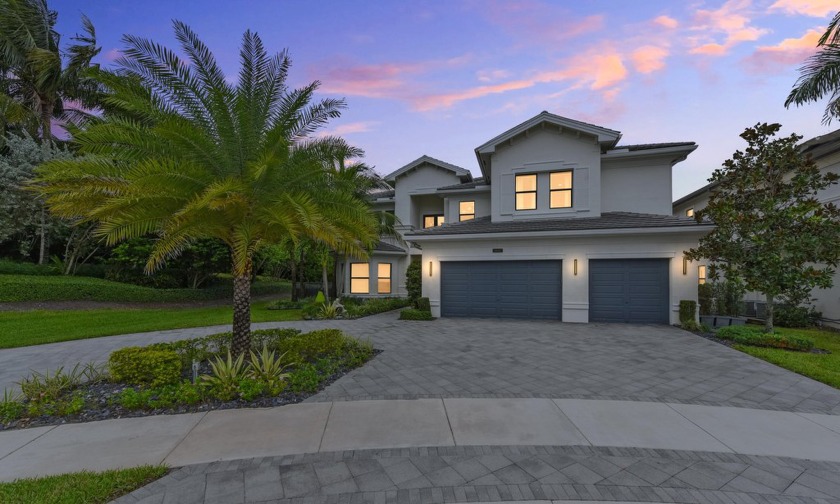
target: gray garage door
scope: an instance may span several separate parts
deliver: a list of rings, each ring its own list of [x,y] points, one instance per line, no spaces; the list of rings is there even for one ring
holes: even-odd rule
[[[562,306],[562,261],[471,261],[467,262],[441,262],[441,314],[445,317],[489,317],[561,320]]]
[[[669,324],[669,259],[623,259],[621,260],[589,260],[589,319],[593,322],[654,323]]]

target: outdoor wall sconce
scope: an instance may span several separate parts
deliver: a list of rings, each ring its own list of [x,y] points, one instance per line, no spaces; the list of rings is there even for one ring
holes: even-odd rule
[[[574,275],[577,276],[578,274],[578,260],[576,259],[574,259],[573,264]]]
[[[429,261],[429,270],[428,268],[429,277],[432,277],[433,271],[433,262],[431,261]]]
[[[688,265],[689,260],[688,259],[685,255],[683,258],[683,272],[682,270],[683,275],[687,275]]]

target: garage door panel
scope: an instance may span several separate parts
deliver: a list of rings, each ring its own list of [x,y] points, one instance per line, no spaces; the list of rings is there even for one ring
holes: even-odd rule
[[[441,262],[441,310],[443,316],[457,316],[560,319],[562,311],[562,266],[560,261],[471,261],[467,262]]]
[[[589,265],[590,275],[589,320],[595,322],[664,323],[669,323],[669,259],[622,259],[620,260],[590,260]]]

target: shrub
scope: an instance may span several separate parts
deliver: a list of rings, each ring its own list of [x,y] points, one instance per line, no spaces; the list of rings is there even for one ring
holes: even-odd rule
[[[20,396],[6,389],[5,388],[2,400],[0,403],[0,423],[8,423],[20,417],[24,410],[24,406],[20,399]]]
[[[152,390],[138,390],[130,387],[123,390],[118,397],[119,404],[123,407],[130,410],[147,409],[152,396]]]
[[[0,274],[7,275],[29,275],[42,276],[59,275],[62,273],[59,267],[53,264],[46,264],[42,265],[26,262],[17,262],[4,259],[0,261]]]
[[[406,287],[408,294],[409,300],[415,300],[421,297],[422,293],[422,282],[421,278],[422,272],[422,266],[420,261],[414,260],[413,259],[407,269],[406,276]]]
[[[414,302],[414,306],[417,310],[431,312],[431,308],[430,301],[428,297],[420,297]]]
[[[713,314],[717,315],[738,316],[743,312],[743,303],[744,287],[738,282],[727,280],[706,283],[698,286],[698,298],[700,302],[700,315],[706,315]]]
[[[76,387],[82,382],[82,376],[79,370],[79,365],[76,365],[70,373],[65,373],[62,367],[58,368],[54,373],[46,372],[42,374],[37,372],[32,372],[29,376],[24,378],[18,383],[25,398],[33,403],[49,402],[53,402],[59,399],[62,395]]]
[[[336,299],[329,303],[324,302],[320,307],[318,312],[319,318],[330,319],[334,319],[345,313],[345,307],[341,304],[339,299]]]
[[[786,304],[774,305],[774,324],[781,327],[796,328],[804,328],[816,326],[822,314],[813,307],[797,306]]]
[[[326,302],[326,298],[324,292],[322,291],[318,291],[317,295],[315,296],[314,301],[317,304],[323,304]]]
[[[407,308],[400,312],[400,320],[409,320],[426,321],[435,320],[430,311],[425,311],[411,308]]]
[[[350,298],[345,299],[345,307],[348,315],[352,318],[358,318],[366,316],[394,310],[408,306],[411,302],[409,299],[396,297],[387,297],[385,298],[372,298],[361,300]]]
[[[245,371],[244,354],[240,355],[234,360],[229,350],[225,361],[220,356],[210,361],[212,373],[209,375],[203,375],[202,380],[210,389],[212,394],[219,399],[224,401],[228,401],[233,399],[239,391],[239,385],[241,380],[245,378]]]
[[[697,302],[690,300],[681,300],[679,306],[679,316],[681,325],[685,326],[688,325],[692,325],[696,326],[696,314]]]
[[[286,361],[287,354],[285,353],[277,357],[274,351],[269,350],[267,346],[264,346],[261,352],[257,353],[252,350],[250,353],[250,366],[248,370],[248,376],[254,380],[263,383],[271,395],[275,396],[282,392],[285,387],[285,382],[290,375],[286,371],[292,364]]]
[[[178,354],[172,350],[164,350],[145,347],[128,347],[116,351],[111,354],[109,360],[109,369],[112,381],[134,385],[149,385],[153,387],[177,383],[181,379],[182,361]]]
[[[252,401],[262,396],[266,390],[266,384],[260,381],[248,378],[244,378],[238,383],[239,394],[242,399],[246,401]]]
[[[717,337],[724,339],[733,341],[734,343],[751,346],[768,347],[792,350],[805,351],[809,351],[814,348],[814,343],[811,339],[796,336],[777,333],[764,333],[761,328],[754,326],[730,326],[719,329],[717,333]]]
[[[289,377],[289,386],[292,391],[296,393],[307,392],[317,392],[321,379],[317,369],[313,364],[306,363],[298,367]]]
[[[323,329],[291,337],[279,342],[278,346],[280,352],[287,355],[289,360],[295,362],[314,362],[317,358],[340,356],[346,348],[348,339],[339,329]]]

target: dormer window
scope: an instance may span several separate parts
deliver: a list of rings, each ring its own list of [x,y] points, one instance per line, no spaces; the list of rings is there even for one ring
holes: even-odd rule
[[[424,229],[436,227],[444,224],[444,214],[436,214],[434,215],[424,215],[423,226]]]
[[[461,201],[459,204],[459,220],[460,222],[471,220],[475,218],[475,201]]]
[[[573,200],[572,197],[573,173],[572,171],[551,172],[549,176],[550,196],[550,208],[571,208]]]
[[[515,210],[535,210],[537,207],[537,174],[524,174],[515,176]]]

